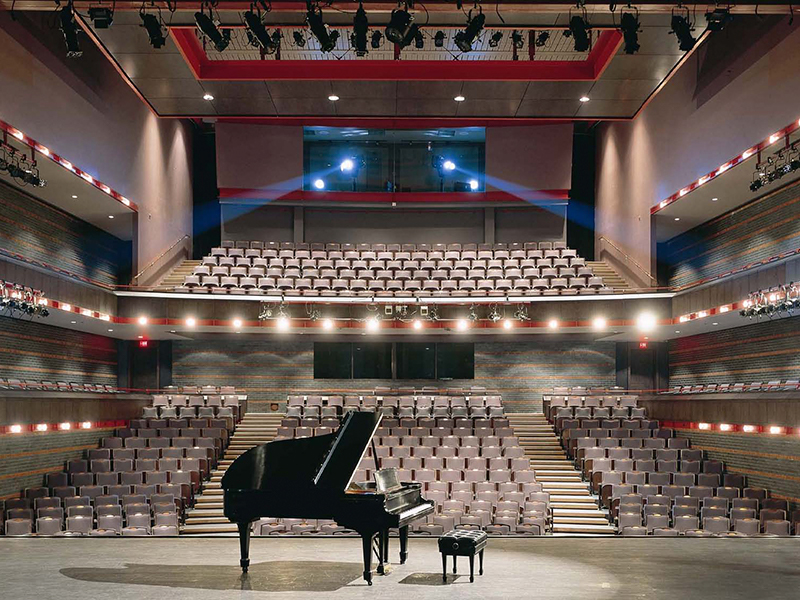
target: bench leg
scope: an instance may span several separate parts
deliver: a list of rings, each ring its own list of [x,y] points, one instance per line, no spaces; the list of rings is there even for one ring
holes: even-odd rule
[[[442,555],[443,571],[443,582],[447,582],[447,556],[443,551]]]
[[[470,554],[469,556],[470,572],[470,582],[473,583],[474,581],[474,554]]]
[[[483,576],[483,568],[484,550],[480,550],[479,555],[479,574]]]

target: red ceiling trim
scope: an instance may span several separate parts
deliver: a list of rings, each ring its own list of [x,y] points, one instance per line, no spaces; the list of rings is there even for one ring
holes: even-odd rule
[[[172,27],[169,32],[197,80],[254,81],[271,80],[390,81],[595,81],[610,62],[622,41],[622,34],[615,30],[603,31],[585,61],[386,61],[382,60],[348,61],[269,60],[261,61],[233,60],[215,61],[209,60],[192,27]]]
[[[600,121],[631,121],[628,117],[590,118],[567,118],[555,119],[551,118],[483,117],[456,117],[434,118],[406,117],[376,117],[362,116],[340,117],[300,116],[249,116],[213,117],[196,115],[192,116],[178,116],[162,115],[162,118],[189,118],[201,122],[205,119],[212,118],[217,122],[240,124],[291,126],[366,127],[388,129],[413,129],[447,127],[500,127],[523,126],[540,126],[572,123],[577,121],[594,123]]]
[[[266,200],[321,202],[333,204],[341,203],[388,204],[477,204],[517,202],[565,201],[569,199],[569,190],[564,189],[544,190],[528,190],[515,194],[501,191],[479,192],[333,192],[320,192],[301,190],[229,188],[219,188],[219,199]]]

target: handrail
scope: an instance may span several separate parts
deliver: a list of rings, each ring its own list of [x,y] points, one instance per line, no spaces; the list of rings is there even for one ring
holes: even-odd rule
[[[627,254],[620,248],[610,240],[604,236],[600,236],[599,240],[607,243],[615,249],[622,254],[625,259],[633,264],[652,281],[655,281],[656,279],[652,274],[639,264],[636,260],[632,258]]]
[[[47,271],[90,285],[102,288],[108,291],[113,291],[117,286],[102,282],[80,275],[59,267],[34,259],[29,258],[4,248],[0,248],[0,256],[4,256],[10,259],[27,264],[42,270]]]
[[[138,281],[142,274],[153,266],[162,258],[167,254],[174,248],[183,241],[190,238],[189,234],[185,234],[174,242],[170,247],[165,250],[144,267],[133,279]]]

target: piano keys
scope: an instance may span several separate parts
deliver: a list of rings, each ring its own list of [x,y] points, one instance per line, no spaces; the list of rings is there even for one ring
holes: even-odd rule
[[[224,515],[237,525],[240,538],[240,566],[245,573],[249,566],[249,543],[251,523],[262,517],[333,519],[341,526],[355,531],[361,536],[364,567],[363,579],[372,585],[371,563],[373,551],[378,559],[378,573],[383,573],[388,551],[388,529],[399,529],[401,564],[407,559],[408,525],[433,513],[434,503],[422,498],[420,483],[399,483],[394,469],[377,470],[375,482],[352,482],[356,471],[380,423],[381,415],[375,412],[349,412],[338,431],[330,434],[306,438],[275,441],[252,448],[236,459],[223,476]]]

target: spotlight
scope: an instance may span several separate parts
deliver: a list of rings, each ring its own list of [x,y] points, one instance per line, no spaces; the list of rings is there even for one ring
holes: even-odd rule
[[[540,31],[536,37],[535,42],[535,46],[540,48],[545,46],[549,39],[550,35],[549,31]],[[522,40],[520,35],[520,44],[517,48],[522,48]]]
[[[359,4],[353,23],[353,32],[351,35],[351,44],[355,50],[356,55],[360,57],[367,55],[367,37],[369,25],[367,16],[362,3]]]
[[[328,318],[327,318],[323,320],[322,325],[323,329],[327,331],[331,331],[334,327],[334,323],[332,319]]]
[[[528,314],[527,307],[523,304],[519,304],[516,309],[514,314],[514,318],[522,322],[525,322],[531,320]]]
[[[380,323],[377,317],[369,317],[366,321],[366,329],[371,332],[377,332],[380,328]]]
[[[468,317],[470,322],[474,323],[478,321],[479,319],[478,315],[476,311],[475,305],[471,305],[469,310]]]
[[[653,313],[645,312],[640,314],[637,318],[637,326],[640,331],[644,332],[648,332],[652,331],[656,328],[657,324],[657,320]]]
[[[340,171],[344,172],[348,172],[352,171],[355,167],[355,163],[353,159],[347,158],[342,161],[340,165]]]
[[[370,44],[373,49],[377,49],[381,46],[383,35],[380,31],[373,31]]]
[[[159,19],[156,15],[143,12],[145,11],[140,11],[139,15],[142,22],[142,25],[145,29],[149,38],[149,43],[153,48],[158,49],[164,46],[166,41],[165,35]]]
[[[89,7],[89,15],[95,29],[107,29],[113,24],[113,10],[103,7]]]
[[[444,170],[447,171],[451,171],[455,170],[456,166],[454,162],[450,160],[445,160],[442,165]]]
[[[413,16],[404,8],[397,8],[391,12],[390,22],[386,27],[384,32],[387,39],[403,48],[409,45],[414,39],[419,28],[414,21]]]
[[[469,327],[469,322],[465,319],[458,319],[457,324],[457,329],[461,331],[466,331]]]
[[[491,322],[495,323],[501,320],[502,316],[496,307],[492,307],[492,308],[487,316],[488,316],[488,318]]]
[[[269,55],[273,54],[278,50],[280,39],[280,33],[276,31],[278,35],[274,37],[269,34],[264,25],[261,15],[250,11],[246,11],[243,16],[245,21],[247,35],[250,45],[262,49],[265,54]]]
[[[722,31],[728,22],[732,21],[733,17],[728,8],[716,8],[712,12],[706,13],[705,17],[707,21],[707,26],[710,31]]]
[[[672,33],[675,35],[679,43],[679,49],[684,52],[688,52],[694,47],[696,40],[691,33],[694,28],[694,24],[689,21],[688,9],[686,15],[676,14],[673,13],[671,20]]]
[[[61,9],[59,14],[60,26],[65,42],[67,49],[67,58],[77,58],[83,55],[79,44],[77,34],[79,30],[74,18],[72,2],[70,0],[69,4]]]
[[[424,37],[421,30],[417,29],[416,34],[415,32],[414,38],[415,48],[419,49],[423,49],[424,47]]]
[[[477,180],[473,179],[469,181],[469,184],[470,190],[475,191],[477,190],[479,186],[479,182]]]
[[[288,331],[290,329],[291,323],[287,316],[281,315],[276,320],[276,326],[279,331],[284,332]]]
[[[211,17],[202,12],[202,10],[195,13],[195,22],[197,27],[202,34],[212,42],[217,52],[222,52],[227,48],[230,43],[231,31],[227,29],[221,31]]]
[[[623,33],[624,43],[624,49],[626,54],[635,54],[640,48],[638,41],[638,32],[640,27],[640,23],[638,17],[638,9],[634,12],[623,12],[621,16],[620,27]]]
[[[565,37],[573,37],[574,43],[574,48],[576,52],[584,52],[588,51],[590,44],[590,26],[586,18],[576,15],[571,17],[569,24],[569,30],[564,32]]]
[[[331,31],[323,21],[323,14],[319,5],[308,2],[307,7],[306,22],[311,32],[320,44],[320,50],[324,53],[334,50],[339,37],[339,30],[333,30]]]
[[[440,48],[444,47],[445,34],[443,31],[439,30],[440,31],[437,31],[434,37],[434,43],[435,47]]]
[[[456,33],[454,40],[457,47],[464,53],[472,51],[472,45],[475,40],[480,34],[484,26],[486,18],[482,11],[472,19],[471,12],[468,18],[467,25],[465,29]]]
[[[294,31],[296,32],[293,32],[293,36],[294,44],[298,47],[305,47],[306,41],[306,40],[302,33],[298,31]]]
[[[316,189],[321,190],[325,188],[325,184],[324,180],[320,179],[316,179],[315,181],[314,179],[313,185]]]
[[[517,49],[522,49],[524,46],[524,39],[522,35],[515,30],[511,34],[512,45]],[[546,34],[548,36],[550,35],[545,32],[539,35],[542,35]],[[546,42],[546,37],[545,40]]]
[[[497,47],[502,39],[503,35],[501,31],[497,31],[491,36],[488,42],[488,45],[493,48]]]

